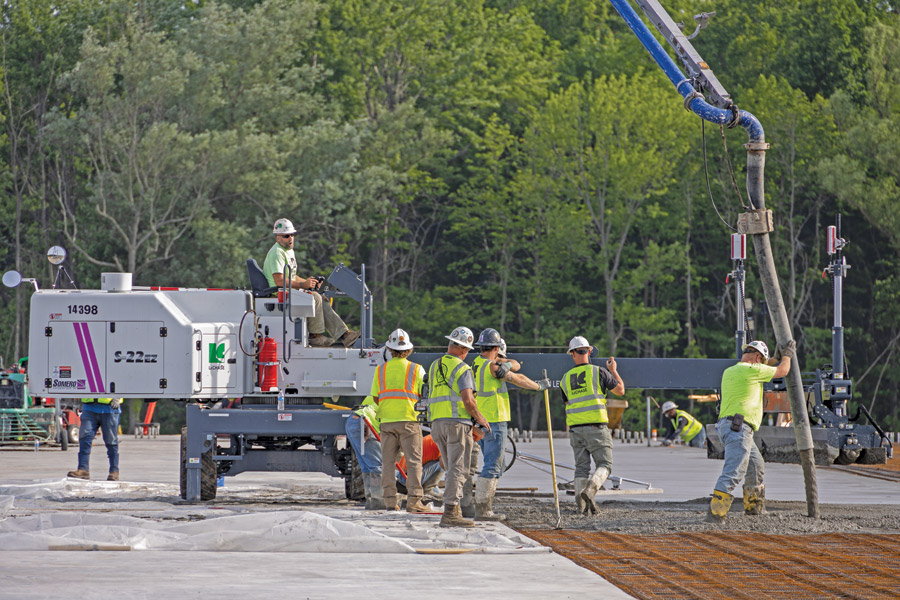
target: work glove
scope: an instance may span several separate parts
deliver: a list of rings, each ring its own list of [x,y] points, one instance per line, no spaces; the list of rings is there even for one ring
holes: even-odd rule
[[[794,359],[796,352],[796,343],[794,340],[790,340],[784,345],[778,348],[782,357]]]
[[[551,383],[549,379],[545,378],[538,381],[536,382],[539,386],[538,392],[539,391],[541,392],[547,390],[551,387]]]
[[[118,409],[121,404],[121,399],[117,398],[113,398],[110,403],[109,405],[113,410]]]

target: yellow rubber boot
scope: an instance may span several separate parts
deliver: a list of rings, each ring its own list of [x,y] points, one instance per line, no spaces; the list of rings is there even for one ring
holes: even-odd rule
[[[728,512],[734,499],[733,495],[718,490],[714,490],[712,499],[711,499],[708,513],[706,519],[709,522],[721,523],[725,521]]]
[[[766,514],[765,505],[765,485],[757,485],[759,486],[743,487],[743,500],[744,510],[746,515],[757,515]]]

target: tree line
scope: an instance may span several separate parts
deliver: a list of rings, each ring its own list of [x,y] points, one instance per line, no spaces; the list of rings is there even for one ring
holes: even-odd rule
[[[585,335],[603,354],[634,357],[725,357],[733,354],[735,307],[728,237],[745,208],[743,132],[713,127],[682,109],[681,99],[605,0],[465,0],[205,1],[34,0],[3,3],[0,126],[1,266],[50,282],[54,274],[43,254],[56,243],[70,250],[70,268],[81,287],[97,287],[102,271],[130,271],[137,284],[247,288],[246,258],[264,258],[276,218],[289,217],[298,228],[297,258],[305,274],[326,274],[339,262],[366,269],[375,298],[376,338],[401,325],[420,346],[438,346],[453,326],[497,327],[512,347],[561,349],[572,335]],[[786,303],[805,371],[830,361],[831,287],[821,274],[827,263],[824,229],[841,213],[849,263],[844,305],[848,369],[856,383],[856,395],[889,429],[900,429],[900,208],[900,23],[894,2],[861,0],[779,0],[759,4],[728,0],[667,0],[664,7],[691,31],[694,13],[717,12],[694,43],[740,107],[757,115],[773,148],[767,153],[766,204],[775,212],[774,250]],[[27,353],[28,290],[0,290],[0,353],[7,363]],[[774,344],[752,258],[747,263],[756,336]],[[640,410],[625,412],[630,427],[646,420]],[[687,406],[683,394],[665,395]],[[696,408],[709,421],[709,405]]]

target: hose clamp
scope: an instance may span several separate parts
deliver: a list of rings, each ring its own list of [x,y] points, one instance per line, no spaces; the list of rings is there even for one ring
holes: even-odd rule
[[[693,92],[684,97],[684,107],[686,111],[692,112],[689,106],[692,101],[697,98],[704,99],[703,94],[697,91],[693,91]]]

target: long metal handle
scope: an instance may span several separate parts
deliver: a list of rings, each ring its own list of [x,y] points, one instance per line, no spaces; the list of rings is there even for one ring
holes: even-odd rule
[[[547,422],[548,436],[550,452],[551,470],[552,474],[553,492],[558,521],[555,527],[560,528],[561,516],[559,502],[557,482],[555,456],[554,452],[553,439],[549,398],[549,389],[544,389],[544,398]],[[547,379],[548,377],[546,369],[543,369],[543,378]]]

